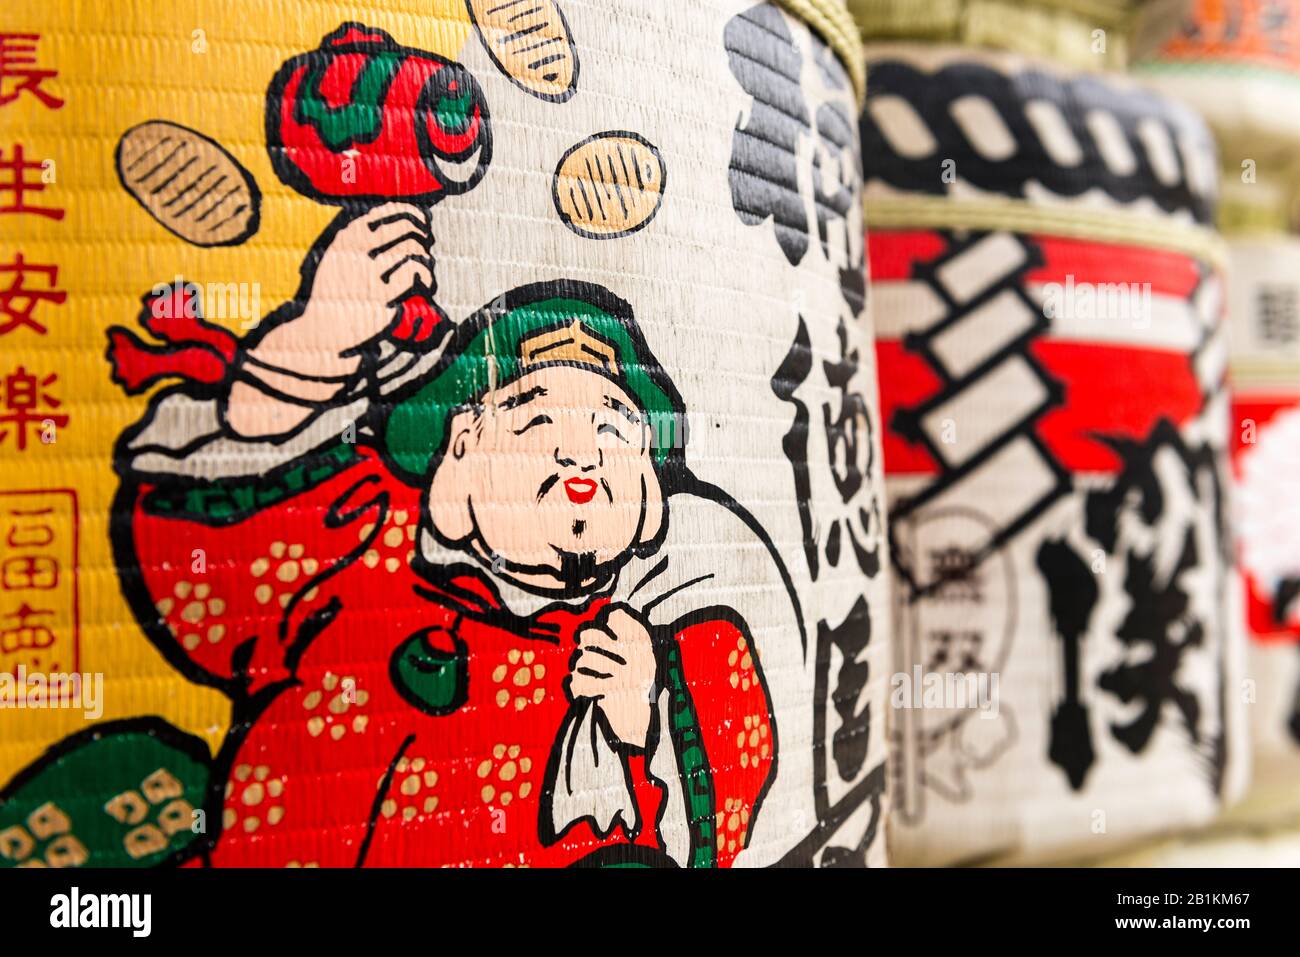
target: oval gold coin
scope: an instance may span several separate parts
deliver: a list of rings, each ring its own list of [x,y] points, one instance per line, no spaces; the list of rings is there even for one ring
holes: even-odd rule
[[[569,29],[560,7],[554,0],[466,0],[469,12],[488,51],[498,68],[522,89],[542,99],[563,103],[575,92],[578,72],[578,59]]]
[[[149,121],[129,129],[120,139],[116,153],[116,167],[121,184],[154,219],[178,237],[201,247],[239,245],[258,230],[260,214],[260,192],[252,175],[219,144],[192,129],[165,121]]]
[[[553,200],[562,220],[573,231],[588,238],[605,239],[625,236],[642,228],[654,217],[660,205],[666,180],[666,171],[658,150],[640,135],[624,131],[609,131],[594,135],[569,149],[559,162],[553,180]]]

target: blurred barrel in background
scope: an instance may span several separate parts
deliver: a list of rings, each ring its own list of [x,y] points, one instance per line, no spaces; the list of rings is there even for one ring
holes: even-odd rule
[[[1133,55],[1158,42],[1175,29],[1186,0],[847,0],[864,36],[872,42],[906,40],[997,49],[1041,57],[1062,66],[1091,71],[1124,69]]]
[[[1230,366],[1233,393],[1234,509],[1239,567],[1250,644],[1249,665],[1240,694],[1248,704],[1255,757],[1251,792],[1238,817],[1251,819],[1291,817],[1300,807],[1300,266],[1300,237],[1295,236],[1297,188],[1300,184],[1300,112],[1296,108],[1300,68],[1300,4],[1294,0],[1209,2],[1196,0],[1175,35],[1134,66],[1144,80],[1203,113],[1219,141],[1224,192],[1219,221],[1229,249],[1228,319],[1231,332]]]
[[[903,865],[1093,856],[1153,834],[1207,823],[1243,786],[1242,702],[1236,694],[1240,648],[1226,519],[1228,423],[1221,244],[1214,230],[1218,165],[1210,133],[1194,111],[1101,68],[1121,62],[1113,35],[1124,16],[1095,31],[1087,16],[999,7],[1003,28],[973,34],[979,46],[904,40],[875,14],[900,5],[864,3],[869,92],[862,123],[866,213],[895,576],[896,707],[891,711],[894,797],[889,843]],[[1027,24],[1069,24],[1035,54]]]
[[[1231,285],[1228,301],[1232,348],[1234,487],[1233,510],[1250,648],[1244,684],[1237,692],[1249,706],[1254,753],[1251,798],[1242,809],[1243,815],[1271,817],[1292,814],[1300,807],[1300,369],[1300,239],[1289,235],[1261,233],[1234,236],[1229,245]]]
[[[1300,145],[1300,113],[1295,108],[1295,85],[1300,79],[1300,4],[1293,0],[1194,0],[1172,36],[1134,60],[1134,69],[1147,84],[1195,107],[1206,119],[1220,141],[1226,162],[1235,167],[1237,158],[1267,159],[1281,165],[1294,162],[1295,151]]]

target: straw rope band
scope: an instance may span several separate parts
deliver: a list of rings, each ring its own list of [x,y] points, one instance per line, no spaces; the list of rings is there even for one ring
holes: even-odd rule
[[[1148,217],[1116,211],[1073,209],[1064,210],[1036,207],[1024,201],[1012,200],[975,201],[958,203],[939,197],[901,197],[896,198],[874,198],[864,205],[868,228],[872,230],[918,227],[984,230],[1008,230],[1052,234],[1119,244],[1151,247],[1188,254],[1220,268],[1225,263],[1225,248],[1221,238],[1213,229],[1153,221]]]
[[[1185,76],[1256,77],[1282,83],[1300,84],[1300,73],[1270,65],[1236,62],[1226,62],[1207,60],[1150,60],[1135,64],[1134,72],[1144,74]]]
[[[1122,69],[1128,59],[1129,45],[1125,30],[1119,28],[1129,15],[1129,4],[1027,4],[1013,0],[949,0],[945,2],[919,3],[914,0],[850,0],[850,8],[866,40],[907,39],[959,43],[974,47],[991,47],[1051,57],[1053,61],[1084,70]],[[1094,34],[1099,29],[1107,31],[1105,43],[1098,47]]]
[[[780,5],[792,14],[801,18],[826,41],[839,58],[849,74],[858,102],[862,103],[866,94],[866,71],[861,54],[861,43],[857,26],[842,0],[776,0]]]
[[[1261,204],[1238,201],[1225,201],[1220,206],[1218,226],[1225,236],[1266,235],[1286,232],[1290,225],[1291,217],[1291,206],[1284,202]]]
[[[1122,24],[1141,4],[1140,0],[1031,0],[1014,4],[1011,0],[848,0],[849,9],[866,36],[875,36],[874,30],[883,25],[915,24],[922,30],[934,29],[940,25],[952,25],[955,29],[973,19],[981,9],[1002,9],[1007,16],[1066,17],[1102,28],[1109,28]]]

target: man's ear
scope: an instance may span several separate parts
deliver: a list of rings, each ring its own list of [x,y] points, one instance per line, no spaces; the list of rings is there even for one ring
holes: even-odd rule
[[[437,535],[446,542],[461,543],[475,532],[470,507],[470,496],[472,491],[471,474],[467,457],[473,442],[473,412],[467,409],[454,416],[448,426],[449,436],[447,449],[434,471],[430,482],[428,499],[431,522]]]
[[[666,520],[667,504],[662,492],[662,488],[658,474],[647,455],[645,460],[642,484],[644,491],[643,524],[637,545],[651,545],[661,534]]]
[[[467,410],[457,414],[451,421],[451,437],[449,441],[447,455],[458,460],[463,459],[467,451],[469,442],[472,436],[473,413]]]

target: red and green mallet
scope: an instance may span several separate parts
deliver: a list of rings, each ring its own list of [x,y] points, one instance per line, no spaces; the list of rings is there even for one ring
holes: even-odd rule
[[[476,80],[463,66],[437,55],[400,46],[386,32],[348,22],[326,37],[319,48],[286,60],[272,80],[267,94],[266,135],[271,162],[281,180],[309,198],[341,206],[355,216],[380,203],[402,201],[431,206],[446,196],[467,192],[483,178],[491,157],[491,138],[487,107]],[[440,338],[432,335],[446,317],[432,298],[432,289],[419,289],[402,301],[390,336],[408,349],[431,345]]]

